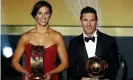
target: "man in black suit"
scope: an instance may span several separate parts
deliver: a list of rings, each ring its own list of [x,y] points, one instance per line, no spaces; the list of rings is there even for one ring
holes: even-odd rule
[[[83,29],[83,33],[80,35],[71,40],[69,46],[68,50],[69,62],[70,63],[68,71],[68,76],[74,79],[75,80],[89,80],[88,78],[90,77],[87,72],[86,65],[87,60],[91,57],[96,56],[107,61],[109,67],[107,72],[102,78],[106,79],[115,80],[115,77],[117,73],[119,67],[118,56],[118,50],[117,45],[115,41],[114,37],[108,35],[101,32],[96,28],[98,21],[97,13],[96,10],[91,7],[89,7],[87,6],[81,10],[80,22]]]

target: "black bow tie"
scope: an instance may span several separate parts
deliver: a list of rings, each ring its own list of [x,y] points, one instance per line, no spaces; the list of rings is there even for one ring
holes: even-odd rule
[[[84,38],[86,42],[89,42],[87,41],[92,40],[92,42],[95,42],[95,37],[94,36],[89,38],[87,37]]]

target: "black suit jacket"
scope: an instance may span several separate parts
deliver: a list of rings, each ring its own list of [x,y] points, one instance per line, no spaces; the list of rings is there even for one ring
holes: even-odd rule
[[[69,63],[68,76],[74,79],[75,80],[81,80],[82,77],[89,77],[86,69],[86,63],[88,59],[87,52],[85,46],[85,44],[83,38],[83,34],[80,35],[72,39],[70,42],[68,49]],[[101,58],[106,60],[108,63],[108,65],[109,67],[107,72],[103,78],[108,79],[114,80],[117,73],[119,67],[118,58],[118,49],[114,38],[113,37],[100,32],[100,31],[97,30],[97,35],[98,33],[96,48],[95,55]]]

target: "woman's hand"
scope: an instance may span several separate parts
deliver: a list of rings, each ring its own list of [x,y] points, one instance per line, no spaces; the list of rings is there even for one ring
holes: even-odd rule
[[[25,78],[25,80],[30,80],[31,76],[27,71],[24,72]]]
[[[95,79],[91,78],[84,77],[80,80],[93,80]]]
[[[44,75],[44,80],[50,80],[51,78],[51,72],[50,74],[49,72]]]

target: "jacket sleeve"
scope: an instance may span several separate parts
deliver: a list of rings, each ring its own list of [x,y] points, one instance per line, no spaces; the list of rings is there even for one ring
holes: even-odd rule
[[[110,74],[108,74],[111,79],[111,80],[115,80],[117,73],[117,72],[119,68],[119,61],[118,54],[119,56],[118,52],[118,48],[115,40],[114,37],[110,46],[109,52],[109,56],[107,60],[109,65],[108,73]]]
[[[78,68],[78,64],[77,66],[78,62],[76,56],[76,50],[77,52],[76,48],[76,44],[73,43],[75,42],[70,41],[70,43],[68,49],[69,65],[68,72],[68,78],[70,78],[71,80],[71,78],[75,80],[81,80],[81,78]]]

